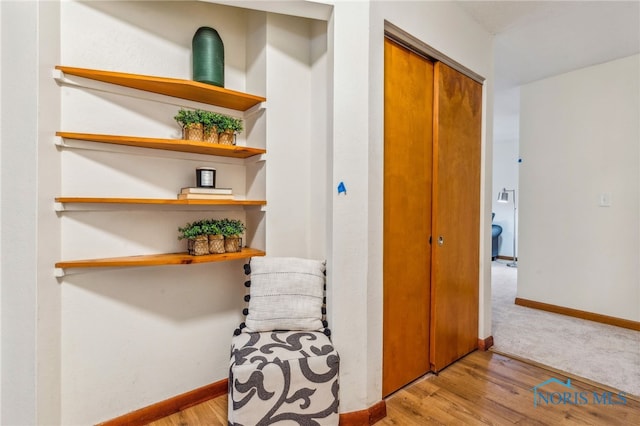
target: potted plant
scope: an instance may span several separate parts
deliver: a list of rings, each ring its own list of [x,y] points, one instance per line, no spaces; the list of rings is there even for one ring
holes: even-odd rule
[[[197,110],[199,117],[200,122],[203,126],[203,140],[207,142],[218,143],[218,125],[221,119],[222,115],[214,112],[209,111]]]
[[[183,139],[188,140],[196,140],[203,141],[203,126],[200,120],[200,114],[196,111],[192,110],[180,109],[174,119],[181,125],[183,132]]]
[[[222,219],[219,224],[221,231],[224,237],[225,251],[228,252],[237,252],[241,251],[242,245],[242,240],[240,236],[244,232],[246,228],[244,224],[240,220],[232,219]]]
[[[187,245],[189,254],[195,256],[209,254],[209,246],[207,232],[207,228],[203,221],[197,221],[192,223],[188,223],[183,227],[179,227],[178,230],[180,233],[178,239],[187,239]]]
[[[219,143],[231,145],[235,144],[235,133],[243,131],[243,125],[241,119],[228,116],[222,114],[218,123],[219,139]]]
[[[210,254],[218,254],[225,253],[224,237],[222,233],[220,221],[212,219],[204,221],[205,232],[208,236],[208,249]]]

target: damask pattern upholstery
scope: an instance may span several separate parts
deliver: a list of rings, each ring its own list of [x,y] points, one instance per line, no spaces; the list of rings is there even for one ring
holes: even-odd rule
[[[261,426],[279,423],[295,425],[338,425],[339,356],[328,337],[323,332],[309,331],[273,331],[271,332],[243,332],[233,337],[231,349],[228,401],[228,424],[235,426]]]

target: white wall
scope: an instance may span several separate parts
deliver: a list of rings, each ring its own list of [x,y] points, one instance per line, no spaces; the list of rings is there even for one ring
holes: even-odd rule
[[[3,374],[4,366],[2,360],[2,340],[0,337],[0,422],[3,420],[2,408],[4,404],[4,399],[2,395],[3,381]],[[3,86],[2,81],[2,62],[5,57],[0,55],[0,117],[2,117],[2,90]],[[3,222],[2,217],[2,173],[0,173],[0,236],[2,233]],[[2,151],[1,147],[2,143],[2,124],[3,120],[0,119],[0,164],[2,164]],[[0,261],[0,295],[3,295],[2,276],[3,278],[2,269],[2,264]],[[2,304],[0,298],[0,336],[2,335]],[[2,6],[0,3],[0,22],[2,22]],[[2,31],[0,31],[0,46],[2,46]],[[2,253],[2,240],[0,237],[0,253]],[[1,29],[4,26],[0,26]]]
[[[369,184],[370,174],[368,154],[373,147],[369,126],[370,59],[369,54],[369,4],[365,2],[338,2],[335,6],[332,24],[333,28],[333,43],[328,43],[333,47],[332,81],[333,85],[332,136],[332,147],[330,189],[330,256],[332,268],[328,272],[327,278],[331,284],[329,301],[332,307],[333,341],[341,357],[340,391],[341,397],[340,412],[348,412],[364,409],[380,398],[380,387],[371,381],[376,377],[371,370],[380,369],[380,345],[376,342],[379,338],[376,330],[381,319],[381,310],[377,303],[372,303],[371,298],[378,299],[376,282],[380,276],[369,274],[370,253],[378,251],[372,243],[374,235],[369,232]],[[340,181],[345,183],[347,194],[338,194],[336,189]],[[372,326],[376,333],[369,332]]]
[[[1,243],[2,274],[0,278],[2,311],[2,424],[38,424],[45,416],[59,413],[59,338],[59,322],[49,314],[60,309],[55,280],[44,288],[38,285],[43,273],[51,277],[53,258],[57,255],[56,247],[59,242],[59,231],[51,225],[54,218],[47,192],[57,186],[58,163],[53,156],[55,149],[52,144],[38,144],[39,130],[48,126],[59,119],[59,108],[47,109],[49,114],[40,114],[39,102],[46,106],[56,105],[59,98],[54,84],[40,89],[42,69],[58,51],[57,45],[48,41],[57,39],[56,25],[50,27],[39,21],[39,17],[49,15],[57,22],[57,4],[42,4],[34,2],[2,2],[2,84],[2,131],[1,202],[2,206]],[[46,385],[38,388],[39,381]]]
[[[513,240],[514,226],[513,193],[509,193],[509,203],[500,203],[496,201],[499,193],[503,188],[516,190],[516,203],[520,194],[518,185],[519,169],[519,123],[520,101],[520,87],[501,90],[495,94],[494,110],[493,155],[493,183],[492,210],[496,215],[493,223],[502,226],[503,231],[500,237],[499,250],[499,256],[513,257]],[[516,254],[517,250],[517,210],[516,212]]]
[[[325,259],[324,244],[324,226],[322,222],[311,223],[311,212],[308,207],[312,201],[312,197],[326,197],[323,175],[314,174],[312,166],[320,160],[320,164],[326,164],[324,160],[311,155],[312,149],[321,151],[327,144],[326,139],[315,137],[311,130],[312,123],[326,122],[326,112],[318,111],[312,118],[311,111],[315,98],[310,97],[314,87],[326,88],[325,80],[313,81],[310,69],[311,28],[308,20],[293,21],[285,15],[269,14],[268,19],[267,44],[267,81],[268,117],[267,138],[268,142],[267,183],[268,216],[267,221],[267,248],[270,255],[287,256],[313,251],[316,258]],[[321,238],[309,236],[319,231]],[[326,92],[317,99],[322,102]],[[322,189],[318,192],[319,185]]]
[[[640,234],[639,230],[640,168],[640,55],[630,57],[582,69],[522,86],[521,91],[520,146],[523,161],[520,171],[520,259],[518,297],[635,321],[640,320]],[[600,194],[611,195],[611,207],[599,207]]]

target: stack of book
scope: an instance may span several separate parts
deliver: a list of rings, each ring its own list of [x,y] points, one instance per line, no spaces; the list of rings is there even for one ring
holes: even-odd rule
[[[187,187],[181,189],[181,191],[178,195],[178,199],[224,199],[229,200],[234,199],[233,194],[231,188],[215,188],[193,187]]]

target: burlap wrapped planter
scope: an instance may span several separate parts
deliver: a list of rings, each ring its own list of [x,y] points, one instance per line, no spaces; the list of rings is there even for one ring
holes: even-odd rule
[[[210,254],[220,254],[225,253],[225,243],[223,235],[209,235],[208,240],[209,246],[208,246]]]
[[[242,249],[242,238],[238,237],[225,237],[224,240],[224,246],[225,252],[240,252]]]
[[[197,237],[188,239],[187,241],[188,249],[189,254],[194,256],[205,255],[209,254],[209,240],[206,235],[202,235]]]
[[[218,143],[228,145],[234,145],[235,143],[235,135],[233,131],[225,131],[218,134]]]
[[[212,126],[214,127],[210,129],[205,129],[203,133],[203,139],[205,142],[214,143],[218,143],[218,130],[216,126]]]
[[[204,136],[204,132],[202,124],[198,123],[190,124],[183,127],[183,139],[186,140],[202,141]]]

